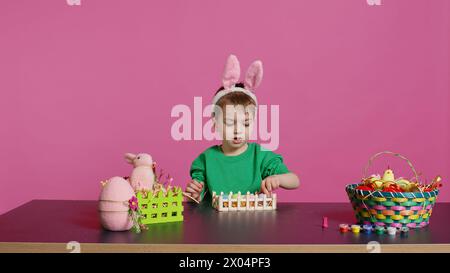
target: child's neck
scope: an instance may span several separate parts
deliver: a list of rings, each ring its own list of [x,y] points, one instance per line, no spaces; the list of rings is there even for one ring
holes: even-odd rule
[[[247,147],[248,147],[248,143],[244,143],[246,144],[240,147],[236,148],[226,145],[225,141],[221,146],[220,146],[223,153],[227,156],[236,156],[241,154],[246,151]]]

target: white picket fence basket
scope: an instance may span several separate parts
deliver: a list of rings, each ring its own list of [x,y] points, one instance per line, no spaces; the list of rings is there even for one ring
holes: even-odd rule
[[[213,191],[212,198],[212,205],[216,210],[221,212],[226,211],[253,211],[272,210],[276,210],[277,198],[276,194],[272,193],[271,197],[269,197],[265,194],[251,194],[248,191],[246,194],[242,194],[239,191],[236,195],[231,192],[225,195],[222,191],[219,196]]]

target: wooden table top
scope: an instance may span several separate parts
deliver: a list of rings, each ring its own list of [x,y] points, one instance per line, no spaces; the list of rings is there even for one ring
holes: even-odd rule
[[[375,241],[380,243],[381,251],[390,252],[450,252],[450,203],[436,203],[429,227],[410,231],[408,237],[370,234],[357,234],[350,233],[342,234],[337,230],[340,223],[353,223],[355,218],[350,203],[279,203],[277,211],[233,212],[216,212],[207,204],[184,203],[184,221],[180,222],[150,225],[149,229],[139,234],[131,232],[112,232],[101,229],[96,201],[80,201],[34,200],[0,216],[0,252],[68,252],[67,243],[73,241],[80,243],[82,252],[295,252],[369,252],[368,242]],[[325,229],[321,227],[323,215],[328,217],[329,228]]]

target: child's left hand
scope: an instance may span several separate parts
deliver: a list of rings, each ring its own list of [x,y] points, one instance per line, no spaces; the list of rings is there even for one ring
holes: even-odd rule
[[[270,196],[272,191],[279,188],[280,186],[280,177],[279,179],[278,175],[271,175],[273,176],[269,176],[261,182],[261,192],[262,192],[267,195]]]

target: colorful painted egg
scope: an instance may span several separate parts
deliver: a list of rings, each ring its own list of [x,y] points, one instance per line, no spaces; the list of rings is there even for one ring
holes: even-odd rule
[[[410,191],[411,187],[412,187],[412,183],[405,179],[399,179],[395,182],[403,191],[407,192]]]

